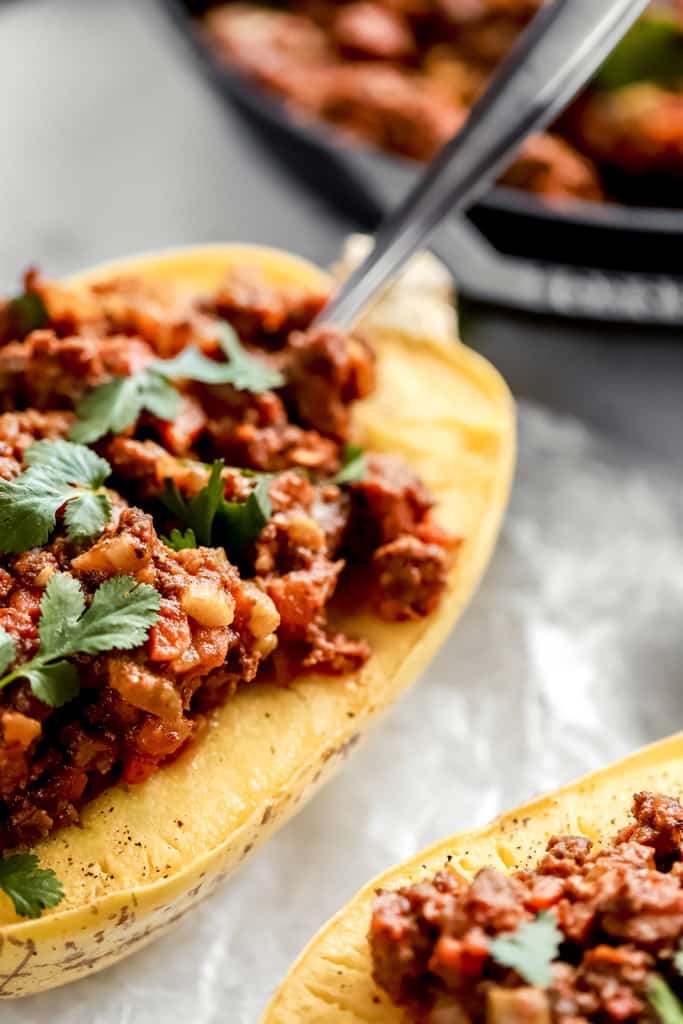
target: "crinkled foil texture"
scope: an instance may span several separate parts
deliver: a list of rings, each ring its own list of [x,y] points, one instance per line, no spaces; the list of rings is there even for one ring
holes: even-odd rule
[[[454,830],[482,823],[513,803],[570,779],[683,726],[683,494],[672,475],[571,421],[561,420],[534,406],[520,409],[520,464],[510,512],[491,568],[469,611],[421,681],[346,764],[343,773],[259,853],[227,886],[155,945],[107,972],[56,991],[1,1007],[2,1024],[157,1024],[255,1024],[270,993],[307,940],[371,876]]]

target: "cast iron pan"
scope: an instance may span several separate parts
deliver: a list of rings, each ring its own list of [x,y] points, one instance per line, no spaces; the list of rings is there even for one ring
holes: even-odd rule
[[[539,312],[594,319],[683,325],[683,211],[574,201],[561,207],[547,205],[532,195],[497,186],[466,218],[451,218],[434,237],[433,249],[452,268],[462,293],[476,299]],[[193,19],[211,5],[208,0],[160,0],[206,76],[224,99],[236,105],[292,170],[356,220],[360,229],[372,230],[408,188],[421,168],[415,163],[348,142],[326,126],[298,119],[278,100],[251,83],[239,70],[223,65],[205,43]]]

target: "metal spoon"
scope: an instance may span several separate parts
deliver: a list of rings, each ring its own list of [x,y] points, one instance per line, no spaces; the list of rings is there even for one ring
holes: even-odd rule
[[[555,0],[540,11],[472,110],[462,130],[441,150],[394,212],[384,222],[375,236],[373,249],[319,315],[318,320],[344,328],[350,327],[369,300],[377,293],[452,210],[467,208],[485,192],[529,133],[550,123],[587,81],[648,4],[648,0]]]

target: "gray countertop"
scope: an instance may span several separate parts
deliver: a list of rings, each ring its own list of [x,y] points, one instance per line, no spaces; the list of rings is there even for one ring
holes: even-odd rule
[[[683,339],[650,331],[574,325],[467,307],[465,339],[495,361],[523,401],[520,472],[510,516],[489,577],[461,626],[416,691],[392,715],[336,781],[216,898],[155,947],[101,977],[2,1009],[5,1024],[123,1024],[236,1022],[251,1024],[287,964],[321,921],[374,872],[451,829],[485,820],[507,803],[561,781],[676,727],[683,719],[680,690],[683,538],[682,501]],[[0,91],[4,97],[5,141],[0,169],[0,287],[13,288],[20,270],[33,261],[55,276],[124,253],[190,242],[241,240],[285,246],[324,264],[337,255],[344,237],[356,227],[311,194],[287,168],[275,164],[236,114],[226,111],[195,71],[153,0],[23,0],[0,5]],[[419,779],[405,754],[422,744]]]

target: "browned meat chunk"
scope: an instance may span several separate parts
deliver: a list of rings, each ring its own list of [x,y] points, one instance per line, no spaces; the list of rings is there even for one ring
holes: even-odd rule
[[[235,329],[242,339],[278,348],[284,345],[291,331],[306,329],[327,301],[327,295],[292,286],[276,288],[268,282],[264,275],[253,268],[246,269],[236,268],[227,275],[211,303],[212,310],[219,316],[225,318]]]
[[[334,20],[333,31],[335,42],[342,50],[365,57],[387,60],[400,60],[409,58],[415,53],[416,41],[408,21],[395,11],[389,9],[380,3],[358,0],[340,8]]]
[[[449,564],[448,553],[441,546],[426,543],[414,536],[404,535],[376,550],[373,556],[372,564],[377,586],[377,610],[382,617],[391,621],[399,621],[419,618],[430,614],[439,603],[447,582]]]
[[[549,198],[578,198],[597,201],[604,198],[597,168],[585,157],[556,135],[538,134],[529,137],[516,161],[502,177],[502,183],[511,187],[538,193]]]
[[[297,415],[303,423],[324,435],[339,440],[347,439],[349,432],[351,403],[370,394],[375,385],[374,355],[370,347],[362,338],[347,334],[332,327],[322,326],[313,328],[306,332],[296,332],[291,335],[285,353],[289,397],[296,409]]]

